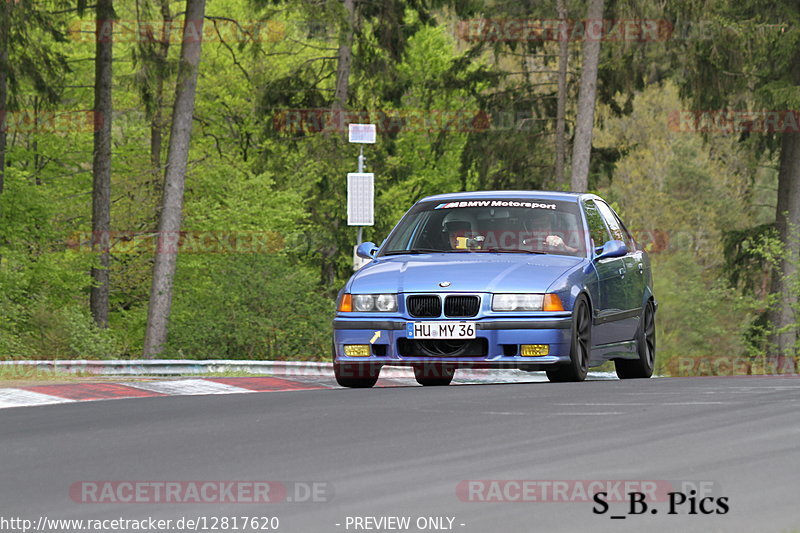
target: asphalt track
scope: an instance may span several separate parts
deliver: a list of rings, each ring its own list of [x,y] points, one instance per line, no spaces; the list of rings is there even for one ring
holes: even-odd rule
[[[531,383],[466,385],[437,388],[411,386],[361,390],[332,389],[237,395],[144,398],[0,410],[0,517],[82,519],[277,516],[283,532],[389,531],[398,529],[355,529],[347,517],[410,516],[411,527],[399,531],[417,531],[418,517],[454,517],[452,530],[465,532],[570,531],[800,531],[800,379],[776,377],[733,377],[729,378],[677,378],[628,381],[597,381],[572,384]],[[458,488],[464,480],[634,480],[670,483],[673,488],[710,487],[714,497],[727,497],[728,514],[688,515],[688,506],[669,516],[666,501],[650,503],[660,511],[615,520],[629,509],[627,503],[612,503],[606,515],[593,514],[594,501],[467,502]],[[327,501],[256,504],[76,503],[69,495],[70,485],[86,480],[147,481],[260,480],[324,483]]]

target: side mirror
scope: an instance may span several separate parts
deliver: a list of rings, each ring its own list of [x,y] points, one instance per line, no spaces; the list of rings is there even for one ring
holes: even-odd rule
[[[597,260],[601,259],[622,257],[628,253],[627,247],[623,241],[619,240],[609,240],[599,250],[594,259]]]
[[[359,244],[356,250],[356,255],[361,258],[370,260],[374,259],[375,255],[378,251],[378,247],[372,242],[364,242]]]

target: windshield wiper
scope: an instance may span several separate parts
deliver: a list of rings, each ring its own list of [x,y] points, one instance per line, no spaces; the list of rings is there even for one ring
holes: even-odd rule
[[[436,249],[422,248],[413,248],[408,250],[395,250],[387,251],[381,255],[394,255],[413,254],[436,253],[443,253],[447,250]]]
[[[382,254],[383,256],[393,255],[414,254],[437,253],[468,253],[475,252],[481,250],[467,249],[436,249],[418,248],[414,248],[409,250],[396,250],[388,251]]]
[[[546,252],[534,250],[516,249],[507,249],[491,248],[487,248],[489,249],[477,250],[479,251],[491,253],[522,253],[542,255],[546,255],[548,253]]]

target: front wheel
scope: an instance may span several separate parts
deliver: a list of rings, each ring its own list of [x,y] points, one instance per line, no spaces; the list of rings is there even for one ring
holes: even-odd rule
[[[332,353],[334,374],[337,382],[341,387],[356,388],[370,388],[375,385],[379,377],[381,366],[367,363],[342,363],[336,361],[336,354],[335,345],[332,344]]]
[[[416,381],[421,385],[426,386],[446,386],[450,384],[454,376],[455,368],[449,365],[436,364],[414,365],[414,372]]]
[[[571,342],[569,363],[546,372],[548,379],[552,382],[575,382],[582,381],[586,378],[591,347],[591,314],[589,304],[585,296],[581,295],[577,298],[573,309]]]
[[[616,360],[615,365],[617,376],[621,379],[646,378],[650,378],[653,373],[655,360],[656,348],[655,315],[655,307],[651,299],[646,304],[639,327],[636,338],[637,344],[638,359]]]
[[[334,373],[337,382],[341,387],[355,388],[371,388],[376,384],[379,377],[380,370],[379,366],[370,364],[348,363],[343,363],[333,362]]]

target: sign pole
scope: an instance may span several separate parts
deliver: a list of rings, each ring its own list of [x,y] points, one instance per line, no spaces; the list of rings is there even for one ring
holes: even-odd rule
[[[349,142],[360,144],[358,159],[358,173],[348,173],[348,225],[358,227],[357,236],[357,242],[353,254],[353,269],[357,270],[369,261],[357,256],[356,249],[363,241],[363,227],[374,225],[374,175],[370,173],[364,173],[365,160],[363,148],[363,144],[374,144],[376,140],[376,126],[372,124],[349,124]]]
[[[360,144],[360,152],[358,158],[358,173],[363,173],[364,161],[365,159],[363,153],[363,144]],[[363,226],[359,225],[358,228],[357,241],[357,245],[360,245],[363,241]]]

